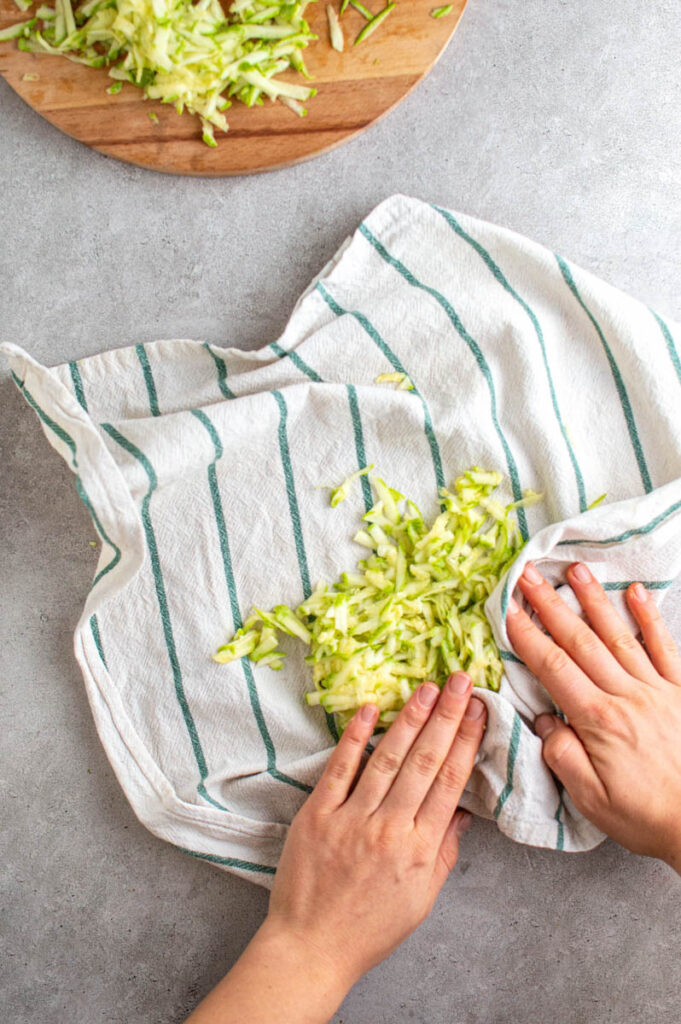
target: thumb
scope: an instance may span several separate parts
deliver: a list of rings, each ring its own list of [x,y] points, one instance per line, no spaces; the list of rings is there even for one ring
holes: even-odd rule
[[[598,776],[587,752],[575,731],[556,716],[546,714],[538,717],[535,723],[535,730],[543,743],[543,757],[547,765],[563,784],[576,807],[589,817],[598,812],[604,801],[604,787]]]

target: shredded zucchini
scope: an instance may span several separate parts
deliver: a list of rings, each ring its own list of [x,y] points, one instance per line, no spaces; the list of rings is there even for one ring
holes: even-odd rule
[[[335,507],[347,498],[351,486],[354,481],[360,477],[366,475],[374,468],[372,464],[355,472],[348,477],[337,487],[332,489],[330,497],[330,503],[332,507]]]
[[[352,45],[358,45],[371,35],[390,14],[397,5],[396,2],[389,2],[382,10],[372,17],[370,12],[364,9],[361,13],[370,15],[370,19],[357,36]],[[361,5],[355,2],[355,0],[350,0],[351,4],[359,10]]]
[[[217,0],[86,0],[74,9],[70,0],[55,0],[54,8],[44,5],[37,10],[37,18],[0,32],[0,39],[18,38],[18,48],[31,52],[55,54],[92,67],[109,66],[109,74],[116,82],[129,82],[143,89],[146,97],[174,105],[180,114],[184,109],[200,118],[205,144],[215,146],[214,130],[228,131],[224,111],[235,98],[248,106],[262,105],[264,99],[281,100],[301,116],[306,110],[299,104],[316,94],[312,87],[279,79],[289,68],[307,75],[301,51],[315,38],[303,16],[307,2],[275,2],[271,0],[232,0],[228,15]],[[27,0],[16,0],[24,10]]]
[[[27,29],[27,22],[19,22],[0,31],[0,42],[22,37],[29,33],[31,29]]]
[[[360,2],[360,0],[349,0],[351,6],[359,12],[365,19],[365,20],[370,21],[373,17],[372,13],[368,9],[365,5]]]
[[[407,374],[403,372],[387,372],[381,374],[375,378],[375,383],[395,383],[398,390],[414,390],[414,386],[411,380]]]
[[[327,16],[329,28],[329,33],[331,45],[338,52],[343,52],[344,48],[344,38],[342,29],[336,12],[332,5],[328,3],[327,8]]]
[[[380,708],[379,727],[388,726],[418,684],[429,679],[442,686],[450,674],[462,669],[470,674],[475,686],[498,690],[504,668],[483,605],[523,546],[514,515],[515,508],[541,499],[533,492],[519,502],[505,505],[492,496],[502,479],[501,474],[473,467],[440,493],[442,512],[428,525],[416,505],[375,476],[371,479],[376,501],[353,540],[368,552],[353,571],[343,573],[335,584],[320,583],[308,599],[294,610],[280,604],[269,613],[256,609],[230,642],[219,648],[214,660],[225,664],[247,655],[254,662],[281,669],[285,654],[276,648],[278,631],[300,639],[311,648],[306,660],[311,665],[315,689],[305,695],[308,706],[320,705],[335,715],[342,730],[359,706],[372,701]],[[346,497],[349,484],[367,470],[352,474],[336,491]]]

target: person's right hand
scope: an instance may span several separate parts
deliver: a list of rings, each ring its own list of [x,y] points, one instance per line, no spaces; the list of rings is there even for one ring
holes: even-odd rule
[[[550,635],[543,633],[513,599],[509,604],[507,632],[518,656],[539,679],[569,720],[569,726],[557,716],[539,715],[535,728],[542,741],[545,761],[565,787],[576,807],[603,831],[634,852],[662,858],[681,874],[681,658],[654,602],[641,583],[632,584],[626,593],[629,607],[640,628],[644,648],[616,612],[599,583],[582,563],[569,568],[567,578],[588,619],[589,625],[568,607],[530,562],[519,580],[520,589]]]
[[[292,822],[276,873],[267,917],[236,965],[190,1016],[191,1024],[319,1024],[330,1019],[345,995],[361,975],[380,962],[424,920],[458,857],[459,840],[471,820],[470,813],[456,808],[472,770],[486,722],[486,705],[472,695],[471,676],[456,672],[441,689],[428,681],[416,689],[362,769],[362,756],[380,714],[376,704],[366,704],[353,716],[328,761],[317,785]]]

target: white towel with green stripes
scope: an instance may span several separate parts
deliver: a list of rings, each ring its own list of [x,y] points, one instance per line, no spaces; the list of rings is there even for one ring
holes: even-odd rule
[[[518,499],[526,487],[545,492],[546,501],[518,512],[527,545],[486,609],[507,665],[500,692],[482,692],[490,717],[481,755],[462,802],[517,841],[571,851],[591,849],[602,835],[578,813],[545,766],[531,723],[552,701],[511,651],[504,626],[505,604],[526,559],[533,558],[555,586],[563,587],[566,564],[585,559],[622,610],[622,592],[629,580],[642,578],[660,600],[681,565],[681,368],[674,341],[681,331],[641,304],[533,243],[506,230],[397,195],[376,208],[301,297],[280,340],[254,353],[184,340],[135,345],[52,368],[42,367],[17,346],[5,346],[16,381],[51,443],[70,466],[101,541],[100,562],[75,634],[75,649],[101,740],[136,814],[153,832],[186,851],[268,886],[290,821],[318,777],[334,741],[322,710],[306,708],[302,698],[310,683],[301,645],[292,644],[282,672],[252,667],[247,660],[220,667],[210,657],[254,605],[298,604],[318,580],[332,580],[359,558],[352,539],[366,496],[360,486],[335,510],[325,490],[368,462],[431,517],[437,512],[438,488],[475,463],[505,472],[507,500]],[[414,391],[390,389],[375,378],[391,370],[409,374]],[[605,491],[606,502],[588,512],[588,505]]]

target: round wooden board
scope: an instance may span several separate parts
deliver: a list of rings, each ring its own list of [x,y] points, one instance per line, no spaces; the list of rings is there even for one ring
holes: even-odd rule
[[[343,14],[342,25],[347,42],[342,55],[329,46],[325,0],[319,0],[308,7],[308,21],[319,38],[304,55],[318,93],[308,104],[309,114],[302,119],[278,102],[250,109],[237,102],[227,111],[229,131],[226,136],[216,130],[217,149],[203,145],[198,119],[187,114],[180,116],[169,106],[142,99],[141,90],[126,84],[118,95],[108,96],[105,89],[112,83],[105,69],[91,69],[58,57],[25,53],[17,49],[15,41],[0,43],[0,72],[13,89],[34,109],[62,131],[102,153],[127,162],[169,173],[208,176],[245,174],[289,166],[335,148],[361,132],[402,100],[429,71],[446,47],[466,5],[466,0],[454,0],[452,14],[436,20],[429,15],[440,0],[402,0],[375,33],[357,48],[351,44],[366,20],[351,7]],[[0,29],[31,16],[20,13],[11,0],[0,0]],[[374,12],[381,9],[382,0],[368,0]],[[152,110],[159,117],[156,124],[148,116]]]

